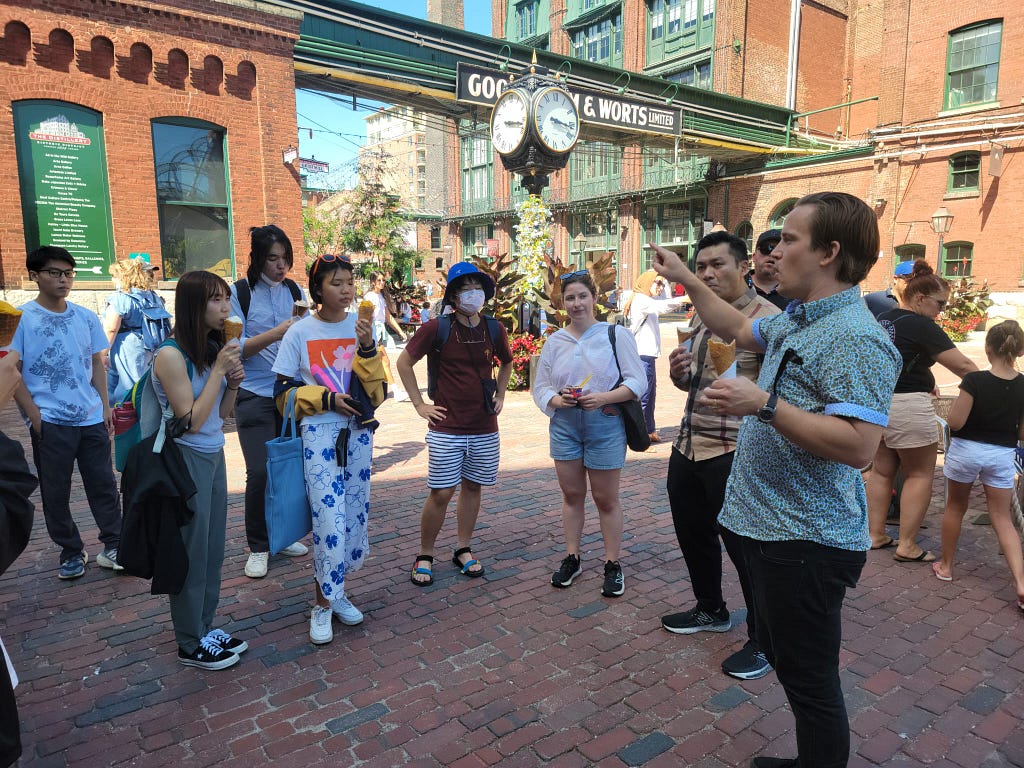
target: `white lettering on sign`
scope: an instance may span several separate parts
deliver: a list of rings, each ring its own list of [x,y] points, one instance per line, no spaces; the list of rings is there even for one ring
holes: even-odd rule
[[[509,85],[507,79],[500,79],[490,76],[482,76],[476,73],[472,73],[467,80],[467,88],[471,96],[475,98],[482,98],[489,101],[496,100]]]

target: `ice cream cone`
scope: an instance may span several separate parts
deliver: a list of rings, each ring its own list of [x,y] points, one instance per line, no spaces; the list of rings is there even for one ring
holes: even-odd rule
[[[293,310],[293,317],[303,317],[309,312],[309,303],[303,300],[294,301]]]
[[[0,301],[0,347],[6,347],[10,345],[16,330],[21,320],[22,312],[7,302]]]
[[[226,341],[230,342],[231,340],[240,339],[243,332],[243,323],[242,319],[235,316],[231,316],[224,321],[224,330]]]
[[[687,341],[692,337],[694,330],[692,326],[676,326],[677,337],[678,341],[677,343],[681,345]]]
[[[709,339],[708,344],[708,353],[710,357],[717,374],[721,377],[731,367],[735,358],[736,348],[735,340],[729,343]]]
[[[363,320],[368,320],[372,322],[376,308],[373,302],[366,300],[362,300],[358,306],[358,319]]]

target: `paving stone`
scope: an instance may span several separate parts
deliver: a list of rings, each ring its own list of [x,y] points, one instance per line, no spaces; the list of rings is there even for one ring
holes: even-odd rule
[[[389,710],[384,704],[374,704],[338,718],[332,719],[325,723],[325,728],[335,734],[344,732],[354,728],[363,723],[379,719],[385,716]]]
[[[655,732],[635,741],[618,752],[618,756],[627,766],[642,766],[657,756],[672,748],[676,744],[673,740],[664,734]]]

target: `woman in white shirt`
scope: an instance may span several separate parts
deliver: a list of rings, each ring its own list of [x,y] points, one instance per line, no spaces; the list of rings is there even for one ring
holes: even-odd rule
[[[625,329],[595,320],[594,311],[597,289],[587,270],[562,275],[561,289],[569,324],[552,335],[544,345],[532,389],[535,403],[551,420],[549,428],[550,451],[563,497],[562,512],[567,554],[550,581],[554,587],[568,587],[581,572],[580,550],[588,477],[592,497],[597,508],[605,551],[603,595],[610,598],[624,593],[624,581],[619,561],[623,523],[619,491],[620,473],[625,460],[626,438],[618,403],[640,397],[647,383],[632,335]],[[613,352],[608,329],[614,328],[616,344]]]
[[[667,282],[651,269],[640,274],[633,286],[633,292],[624,307],[624,314],[628,318],[629,328],[635,339],[638,352],[646,374],[647,387],[640,399],[651,442],[661,442],[656,430],[654,416],[656,393],[656,362],[660,354],[660,330],[658,316],[676,309],[684,302],[683,298],[662,298]]]

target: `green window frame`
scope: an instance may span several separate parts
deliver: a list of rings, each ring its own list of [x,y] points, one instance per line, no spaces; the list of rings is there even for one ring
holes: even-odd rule
[[[169,117],[154,119],[151,123],[163,274],[165,279],[174,279],[189,271],[207,270],[231,280],[235,273],[227,150],[227,129],[215,124],[188,118]]]
[[[975,191],[979,190],[980,178],[981,157],[979,152],[968,151],[959,153],[952,156],[949,161],[947,190],[950,192]]]
[[[944,244],[942,259],[942,275],[947,278],[953,278],[970,277],[972,273],[973,253],[973,243],[965,241],[956,241]]]
[[[603,209],[574,214],[570,216],[567,234],[570,261],[577,269],[590,268],[596,258],[610,252],[613,256],[613,264],[617,265],[618,241],[618,212],[616,208]],[[581,233],[585,239],[581,252],[575,240]]]
[[[622,20],[621,13],[616,13],[577,30],[571,35],[574,57],[596,63],[612,66],[622,66]]]
[[[784,223],[785,217],[794,209],[797,198],[790,198],[777,205],[769,217],[767,229],[781,229]]]
[[[618,191],[620,186],[623,147],[605,142],[578,142],[570,157],[569,166],[569,195],[571,200],[575,200],[610,195]]]
[[[537,34],[538,26],[538,18],[540,6],[540,0],[526,0],[515,5],[516,26],[516,30],[519,40],[530,38]]]
[[[706,197],[670,201],[655,205],[646,205],[641,212],[642,242],[653,242],[677,253],[692,266],[695,246],[703,235],[707,204]],[[653,250],[644,247],[640,256],[640,268],[641,272],[651,268]]]
[[[996,102],[1002,29],[1002,19],[986,21],[957,29],[949,32],[944,99],[944,109],[951,110],[974,105]]]
[[[748,255],[753,253],[754,247],[754,231],[752,223],[746,219],[738,225],[733,233],[746,244]]]
[[[664,75],[665,79],[685,85],[707,90],[712,90],[712,63],[710,58],[689,64],[687,64],[683,69]]]
[[[477,256],[476,245],[478,242],[486,247],[486,240],[493,239],[493,224],[479,224],[475,224],[463,225],[462,229],[463,261],[469,260],[469,256]],[[486,250],[484,250],[484,257],[486,254]]]
[[[493,193],[494,165],[492,146],[483,126],[478,125],[473,127],[472,132],[463,133],[460,137],[460,145],[462,176],[462,210],[464,214],[479,214],[491,208]]]
[[[647,61],[648,66],[684,55],[712,48],[714,40],[716,0],[646,0],[646,25]]]
[[[922,244],[904,244],[895,247],[894,251],[898,262],[913,261],[919,259],[924,259],[926,255],[926,247]]]

